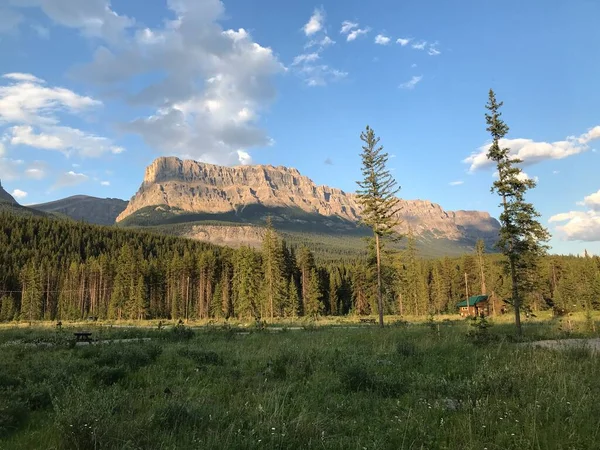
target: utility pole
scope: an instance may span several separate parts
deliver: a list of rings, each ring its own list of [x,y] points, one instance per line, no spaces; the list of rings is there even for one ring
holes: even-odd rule
[[[466,300],[467,308],[467,315],[469,315],[469,299],[468,280],[468,276],[467,272],[464,273],[465,283]]]

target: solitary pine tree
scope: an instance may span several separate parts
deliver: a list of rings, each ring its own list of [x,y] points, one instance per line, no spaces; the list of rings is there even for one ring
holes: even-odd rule
[[[511,157],[509,148],[501,147],[501,141],[506,135],[509,129],[502,119],[500,109],[503,103],[497,101],[494,91],[490,89],[486,115],[487,131],[492,135],[492,143],[487,154],[487,158],[495,162],[498,173],[498,180],[494,182],[491,190],[501,196],[500,237],[497,246],[507,258],[512,282],[512,302],[515,313],[515,322],[518,336],[522,334],[520,316],[522,285],[525,281],[524,273],[536,260],[540,256],[546,252],[547,247],[544,243],[549,239],[549,233],[538,221],[539,214],[531,203],[525,201],[525,193],[536,186],[535,181],[526,177],[518,165],[523,161],[516,158]]]
[[[388,155],[379,144],[380,139],[368,125],[365,131],[361,133],[360,139],[364,142],[361,155],[363,181],[356,181],[360,189],[357,191],[358,201],[362,208],[363,222],[373,230],[375,238],[377,269],[377,294],[379,318],[379,325],[383,327],[383,307],[381,275],[381,237],[395,233],[393,229],[399,222],[395,214],[399,211],[399,200],[396,195],[400,188],[386,167]]]

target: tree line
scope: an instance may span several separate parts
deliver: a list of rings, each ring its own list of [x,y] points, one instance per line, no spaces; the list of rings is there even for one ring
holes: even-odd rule
[[[233,249],[165,235],[38,217],[22,217],[2,212],[0,216],[0,320],[75,320],[96,317],[100,319],[190,319],[235,318],[250,320],[356,314],[365,315],[378,313],[378,297],[375,240],[369,240],[367,257],[320,262],[307,247],[288,245],[271,226],[267,226],[260,249],[245,247]],[[422,259],[418,257],[414,237],[408,236],[407,249],[401,252],[387,251],[384,246],[381,253],[382,301],[384,314],[421,315],[456,313],[456,304],[467,295],[486,293],[492,296],[492,307],[498,315],[512,307],[504,301],[511,297],[511,279],[505,270],[505,259],[500,254],[484,254],[481,244],[474,253],[457,258]],[[572,311],[588,311],[600,308],[600,258],[587,256],[545,256],[527,275],[528,288],[523,307],[533,311],[554,307]]]

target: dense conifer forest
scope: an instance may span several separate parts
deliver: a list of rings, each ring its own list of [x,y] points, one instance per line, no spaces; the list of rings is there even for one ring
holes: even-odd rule
[[[377,313],[376,276],[371,259],[375,257],[373,243],[367,259],[346,258],[335,263],[317,258],[306,246],[289,245],[271,228],[267,228],[260,252],[247,247],[232,249],[169,236],[40,217],[24,217],[0,212],[0,320],[73,320],[94,317],[101,319],[188,319],[237,318],[254,320],[286,317],[359,314],[364,315]],[[418,256],[414,239],[408,235],[406,251],[383,251],[382,262],[385,314],[426,315],[458,312],[455,304],[468,295],[486,293],[492,296],[492,310],[497,314],[510,310],[511,279],[506,276],[503,255],[485,254],[481,245],[474,253],[457,258],[423,259]],[[525,310],[532,311],[553,308],[571,311],[589,311],[600,308],[600,258],[587,256],[551,256],[545,257],[526,274]]]

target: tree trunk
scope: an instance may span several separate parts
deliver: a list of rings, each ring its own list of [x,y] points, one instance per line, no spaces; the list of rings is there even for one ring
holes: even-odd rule
[[[512,284],[512,291],[513,303],[515,314],[515,323],[517,331],[517,335],[520,336],[522,335],[522,329],[520,317],[520,301],[518,289],[517,277],[515,263],[514,259],[510,257],[510,265]]]
[[[379,235],[375,232],[376,243],[377,265],[377,271],[378,293],[378,301],[379,323],[380,327],[384,327],[383,314],[383,301],[382,297],[381,274],[381,267],[380,248]]]

